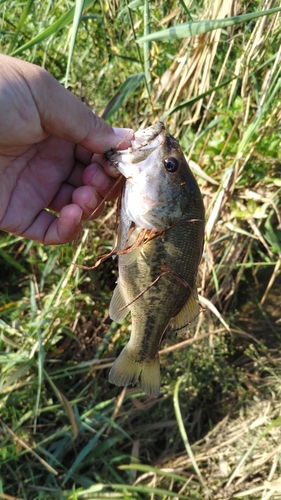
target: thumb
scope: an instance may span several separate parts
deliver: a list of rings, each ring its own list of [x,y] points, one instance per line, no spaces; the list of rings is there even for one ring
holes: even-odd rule
[[[50,74],[40,68],[40,77],[33,82],[33,87],[32,91],[35,102],[41,118],[41,124],[45,132],[80,145],[94,153],[104,153],[112,148],[119,147],[125,149],[130,146],[133,133],[131,129],[112,128],[101,118],[94,113],[75,96],[66,89]]]

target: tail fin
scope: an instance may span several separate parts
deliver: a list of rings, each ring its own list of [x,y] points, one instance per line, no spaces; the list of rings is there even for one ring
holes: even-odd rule
[[[140,363],[131,358],[128,352],[128,347],[126,346],[116,360],[109,374],[109,381],[115,385],[122,386],[135,385],[139,378],[141,371],[141,382],[140,386],[143,391],[155,397],[159,396],[160,386],[160,365],[159,356],[147,363]]]
[[[109,381],[114,384],[120,386],[135,385],[139,378],[140,373],[142,369],[142,364],[133,360],[130,356],[128,352],[128,347],[126,346],[119,355],[110,371],[109,376]]]
[[[159,396],[161,379],[160,374],[160,360],[158,354],[153,360],[148,363],[144,363],[141,375],[141,389],[145,392],[155,397]]]

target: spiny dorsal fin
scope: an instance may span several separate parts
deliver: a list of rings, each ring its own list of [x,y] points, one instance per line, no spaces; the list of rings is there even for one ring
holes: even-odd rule
[[[186,302],[181,310],[172,320],[172,324],[173,328],[179,332],[179,334],[184,333],[189,324],[195,320],[198,316],[201,310],[196,287],[193,290],[191,295]]]
[[[110,303],[109,312],[110,318],[114,321],[118,323],[119,323],[127,316],[130,311],[128,307],[123,307],[127,304],[124,296],[122,292],[122,285],[118,282],[117,281],[117,285],[113,293],[113,295]],[[119,310],[122,309],[121,311]]]

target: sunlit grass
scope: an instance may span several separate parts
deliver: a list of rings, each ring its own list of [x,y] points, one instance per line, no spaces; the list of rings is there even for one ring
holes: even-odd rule
[[[191,329],[188,339],[175,337],[173,331],[161,350],[162,370],[162,395],[157,399],[150,399],[136,388],[121,390],[109,384],[107,376],[115,357],[129,336],[130,319],[118,325],[110,320],[107,310],[117,276],[116,261],[108,261],[92,272],[81,269],[79,265],[91,266],[96,258],[111,247],[114,229],[114,215],[86,225],[77,246],[47,247],[2,233],[0,243],[1,276],[0,295],[0,498],[41,499],[131,498],[135,499],[206,498],[280,498],[280,314],[281,219],[280,215],[281,171],[280,142],[280,101],[281,35],[279,11],[253,21],[245,20],[226,29],[225,20],[230,17],[257,14],[276,6],[269,2],[161,2],[104,0],[100,2],[84,2],[83,14],[76,3],[76,27],[72,28],[75,11],[75,2],[1,2],[0,50],[43,66],[100,114],[102,110],[110,123],[137,128],[163,119],[169,131],[178,138],[199,182],[207,210],[206,241],[200,273],[199,291],[206,310]],[[210,20],[201,24],[190,24],[192,30],[209,28],[218,18],[223,20],[215,31],[195,32],[187,38],[163,41],[169,28],[193,21]],[[138,38],[161,31],[162,40],[140,45]]]

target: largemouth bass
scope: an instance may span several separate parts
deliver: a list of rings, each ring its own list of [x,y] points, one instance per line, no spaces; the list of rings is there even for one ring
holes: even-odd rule
[[[119,323],[131,311],[132,327],[130,340],[114,363],[109,375],[109,381],[120,386],[135,385],[140,377],[140,388],[151,396],[158,396],[160,389],[160,364],[158,352],[170,322],[177,331],[187,326],[200,312],[196,283],[198,268],[202,254],[204,235],[204,209],[200,190],[180,148],[178,141],[166,132],[163,123],[159,122],[149,128],[137,131],[131,149],[108,152],[108,158],[126,178],[125,186],[122,197],[120,223],[118,234],[119,276],[110,305],[110,318]]]

